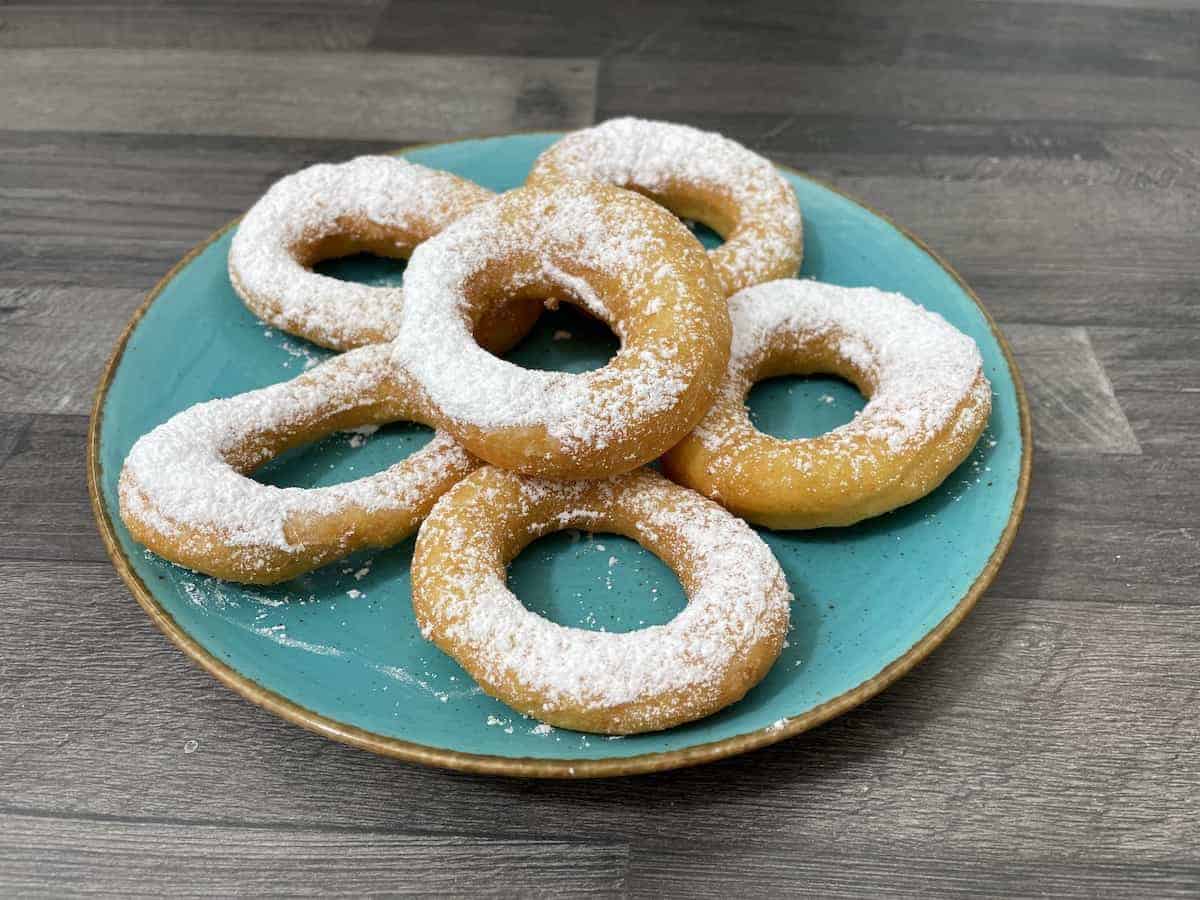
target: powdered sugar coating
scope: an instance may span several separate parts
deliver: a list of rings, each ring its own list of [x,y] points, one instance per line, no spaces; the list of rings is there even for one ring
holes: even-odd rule
[[[415,250],[406,275],[407,301],[402,311],[400,333],[394,344],[397,363],[411,372],[449,428],[485,459],[489,455],[456,429],[465,426],[478,429],[541,428],[568,456],[603,449],[629,431],[631,424],[674,413],[685,401],[700,369],[725,356],[726,314],[711,285],[711,276],[697,245],[671,218],[640,196],[578,182],[543,190],[527,188],[512,192],[470,214]],[[472,337],[470,285],[498,267],[507,267],[502,290],[508,296],[539,287],[551,294],[564,293],[612,326],[623,345],[607,367],[580,374],[525,369],[483,351]],[[676,328],[640,334],[641,325],[665,310],[673,316]],[[672,252],[682,241],[692,248],[690,257]],[[631,459],[624,469],[646,460]],[[679,352],[686,341],[693,352]]]
[[[272,487],[245,475],[272,457],[259,438],[318,428],[324,422],[353,420],[354,424],[404,417],[403,399],[394,405],[384,398],[401,389],[387,347],[369,347],[341,355],[292,380],[225,399],[212,400],[185,409],[138,440],[127,457],[120,478],[121,511],[127,523],[178,544],[180,562],[207,551],[215,542],[232,552],[249,572],[282,554],[302,554],[312,549],[288,536],[297,519],[320,520],[358,511],[367,516],[390,512],[409,512],[431,504],[436,494],[478,465],[450,436],[440,432],[421,450],[380,473],[341,484],[313,489]]]
[[[341,164],[317,164],[278,180],[246,214],[233,238],[229,255],[229,272],[235,288],[255,313],[277,328],[341,350],[389,339],[397,333],[403,296],[399,288],[363,285],[318,274],[307,267],[303,250],[327,239],[370,230],[375,237],[390,235],[395,245],[395,255],[407,255],[411,248],[493,196],[488,190],[451,174],[426,168],[396,156],[363,156]]]
[[[425,574],[419,569],[423,545],[452,546],[461,564],[448,585],[436,577],[437,597],[416,607],[421,632],[452,652],[485,685],[513,684],[517,693],[540,697],[541,708],[526,711],[549,722],[561,721],[562,711],[613,712],[616,731],[648,730],[658,722],[692,719],[728,702],[731,672],[761,652],[768,657],[753,681],[739,683],[737,697],[759,678],[779,652],[788,623],[791,598],[783,571],[765,543],[747,525],[718,506],[646,469],[598,482],[556,482],[485,469],[440,500],[422,530],[414,571],[415,592]],[[687,571],[678,571],[689,597],[687,607],[669,623],[621,634],[560,626],[526,609],[501,578],[505,563],[494,530],[471,523],[495,517],[519,523],[530,539],[571,526],[598,530],[632,520],[632,536],[653,549],[670,548],[672,566],[685,559]],[[504,490],[472,490],[490,477],[503,481]]]
[[[849,288],[808,280],[786,279],[743,290],[729,301],[734,331],[728,374],[721,387],[722,399],[740,404],[752,382],[749,376],[774,336],[781,333],[797,336],[799,341],[836,337],[838,355],[864,375],[873,388],[869,401],[853,421],[818,439],[788,441],[798,453],[797,466],[820,465],[821,459],[807,457],[806,451],[826,454],[838,451],[837,443],[851,444],[861,435],[898,453],[940,433],[953,421],[966,397],[990,394],[989,384],[982,376],[982,358],[975,342],[936,313],[927,310],[901,295],[870,287]],[[718,451],[734,436],[712,430],[704,419],[693,434],[711,450]]]
[[[900,295],[869,288],[852,288],[788,279],[760,285],[736,294],[729,303],[735,330],[731,360],[718,397],[695,430],[663,457],[664,471],[675,480],[713,498],[747,520],[774,528],[842,527],[915,501],[937,487],[964,459],[986,425],[992,398],[976,343],[940,317]],[[751,423],[744,399],[757,378],[786,373],[836,373],[855,383],[870,399],[851,422],[815,438],[784,440],[761,433]]]
[[[530,181],[548,177],[589,178],[663,197],[694,195],[699,206],[722,207],[714,222],[705,219],[703,208],[691,208],[685,214],[702,219],[725,236],[725,244],[709,253],[727,294],[767,280],[791,276],[798,270],[802,251],[802,218],[793,190],[769,161],[723,135],[673,123],[625,117],[615,119],[569,134],[542,154],[534,165]]]

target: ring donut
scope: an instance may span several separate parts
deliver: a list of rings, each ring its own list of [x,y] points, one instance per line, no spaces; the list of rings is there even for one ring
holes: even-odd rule
[[[518,188],[479,208],[415,250],[407,271],[407,297],[394,347],[398,366],[410,372],[427,396],[437,423],[476,455],[494,464],[528,474],[565,478],[596,478],[627,471],[655,458],[689,432],[711,402],[727,362],[730,330],[726,305],[701,246],[673,215],[640,195],[599,183],[568,182]],[[606,367],[580,374],[525,369],[491,355],[470,337],[473,323],[509,302],[560,296],[606,322],[621,340],[621,347]]]
[[[539,156],[529,177],[530,182],[568,178],[596,179],[645,194],[682,217],[702,222],[724,238],[724,245],[709,252],[725,297],[757,283],[796,275],[802,258],[802,219],[794,191],[769,161],[724,136],[673,123],[620,117],[567,135]]]
[[[765,543],[747,525],[718,506],[646,469],[599,481],[560,482],[523,476],[486,466],[460,482],[438,501],[419,533],[411,570],[414,613],[422,634],[461,664],[488,693],[520,712],[556,726],[589,732],[624,734],[658,730],[706,716],[738,700],[765,675],[781,651],[788,626],[791,597],[783,571]],[[688,596],[688,605],[669,623],[626,633],[599,632],[560,626],[527,610],[505,585],[505,567],[528,543],[547,533],[571,527],[610,531],[635,539],[674,569]]]
[[[937,315],[896,294],[869,288],[846,288],[812,281],[782,280],[744,290],[730,299],[734,338],[729,366],[718,399],[695,430],[663,458],[663,469],[669,477],[708,496],[749,521],[780,530],[848,525],[915,501],[932,491],[967,457],[988,422],[992,395],[976,342]],[[744,400],[755,381],[779,375],[833,373],[855,384],[869,401],[855,420],[815,439],[783,440],[759,432],[751,423]]]
[[[290,381],[187,408],[137,441],[127,456],[119,481],[120,514],[135,539],[168,560],[211,576],[245,583],[270,584],[289,579],[361,549],[393,545],[412,532],[440,494],[479,465],[447,435],[439,432],[424,448],[382,472],[346,483],[311,489],[277,487],[254,481],[248,474],[287,449],[317,440],[335,431],[402,420],[424,422],[428,419],[410,383],[392,364],[388,347],[368,347],[337,356]]]
[[[348,282],[313,272],[311,266],[322,260],[365,252],[387,257],[407,258],[414,248],[472,209],[494,197],[492,193],[470,181],[393,156],[362,156],[345,163],[314,165],[278,180],[242,219],[229,249],[228,270],[234,289],[253,313],[276,328],[337,351],[389,341],[397,335],[403,290]],[[479,338],[491,349],[503,352],[528,332],[540,310],[529,304],[509,306],[491,320],[481,323]]]

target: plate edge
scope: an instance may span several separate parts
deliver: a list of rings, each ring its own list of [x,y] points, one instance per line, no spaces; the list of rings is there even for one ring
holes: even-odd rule
[[[531,778],[586,778],[637,775],[697,765],[759,749],[816,727],[869,700],[910,671],[942,643],[974,607],[993,581],[1010,549],[1024,513],[1032,470],[1031,418],[1023,382],[1008,342],[983,303],[956,270],[923,240],[874,207],[820,179],[776,163],[776,167],[833,192],[877,216],[904,236],[946,271],[981,312],[1004,357],[1015,388],[1022,445],[1020,473],[1009,518],[985,566],[965,594],[935,627],[871,678],[779,726],[772,726],[683,749],[604,759],[553,759],[495,756],[442,749],[384,736],[318,714],[268,689],[225,664],[191,637],[156,600],[129,562],[119,544],[101,493],[100,434],[104,402],[130,337],[146,312],[177,273],[239,222],[238,216],[198,243],[157,281],[122,331],[106,363],[94,395],[87,439],[87,481],[93,514],[105,548],[119,576],[155,625],[193,662],[236,693],[285,720],[330,739],[388,757],[466,773]],[[426,147],[511,136],[494,135],[430,144],[410,145],[392,152],[399,154]],[[526,136],[551,132],[524,132]]]

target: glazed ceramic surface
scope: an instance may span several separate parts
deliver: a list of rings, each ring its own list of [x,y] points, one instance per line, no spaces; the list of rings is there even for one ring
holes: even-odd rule
[[[1000,341],[971,295],[941,263],[888,222],[833,190],[790,172],[806,223],[803,276],[848,286],[871,285],[902,293],[942,315],[978,342],[995,395],[990,425],[972,455],[932,496],[899,511],[852,528],[795,533],[760,531],[783,565],[795,597],[788,646],[767,678],[741,702],[705,720],[661,733],[615,739],[541,728],[485,695],[457,665],[420,637],[411,614],[409,569],[413,543],[354,557],[274,588],[249,588],[185,571],[133,543],[117,515],[116,484],[123,459],[137,437],[194,403],[289,379],[330,354],[264,325],[245,309],[230,286],[225,266],[232,228],[208,245],[167,279],[130,333],[99,398],[93,466],[101,522],[119,569],[156,620],[194,657],[244,694],[311,728],[384,752],[446,765],[528,774],[593,774],[667,767],[771,742],[863,700],[888,679],[879,673],[908,667],[958,621],[995,569],[1019,513],[1027,469],[1020,391]],[[686,602],[676,577],[655,557],[624,537],[570,531],[530,545],[510,566],[509,585],[529,607],[565,625],[619,632],[669,620]],[[376,472],[423,445],[430,431],[401,423],[369,435],[340,434],[279,459],[255,476],[279,485],[326,485]],[[864,402],[855,389],[834,378],[782,378],[756,385],[749,402],[759,428],[782,437],[817,435],[849,420]],[[522,135],[418,148],[405,153],[411,160],[457,173],[498,192],[521,184],[534,158],[556,135]],[[606,328],[565,308],[543,316],[535,331],[509,358],[531,367],[579,371],[603,365],[618,345]],[[404,263],[358,256],[320,266],[329,275],[373,283],[401,283]]]

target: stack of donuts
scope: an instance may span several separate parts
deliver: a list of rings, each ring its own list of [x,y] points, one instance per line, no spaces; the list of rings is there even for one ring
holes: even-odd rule
[[[619,118],[566,136],[539,156],[525,185],[497,196],[463,179],[388,156],[307,168],[276,183],[244,217],[228,254],[231,283],[250,309],[275,327],[341,353],[288,382],[188,408],[141,438],[130,451],[120,477],[120,512],[133,537],[171,562],[223,579],[260,584],[280,582],[360,550],[394,545],[419,527],[412,567],[412,602],[421,633],[464,667],[486,691],[518,711],[555,726],[612,735],[651,731],[703,717],[739,699],[770,670],[784,643],[792,598],[781,566],[749,523],[777,530],[846,526],[927,495],[966,458],[987,423],[991,397],[977,345],[943,319],[897,294],[798,280],[802,248],[801,214],[792,188],[768,161],[723,136],[668,123]],[[506,567],[533,539],[567,527],[619,533],[639,542],[674,568],[688,596],[687,608],[667,624],[622,634],[562,627],[528,611],[506,586]],[[430,444],[379,473],[330,488],[277,488],[252,479],[253,471],[281,453],[339,430],[410,420],[436,429]],[[755,430],[744,402],[755,381],[780,374],[834,373],[856,385],[869,401],[852,422],[814,439],[781,440]],[[544,305],[571,303],[610,326],[621,346],[607,366],[581,374],[524,369],[500,357],[529,331]],[[409,259],[402,289],[343,282],[312,271],[319,260],[362,252]],[[707,252],[680,219],[703,221],[725,240]]]

